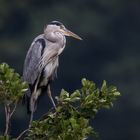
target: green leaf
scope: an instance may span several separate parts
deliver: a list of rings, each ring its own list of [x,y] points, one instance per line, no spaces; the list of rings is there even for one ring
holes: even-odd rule
[[[120,92],[114,92],[113,94],[116,96],[120,96]]]
[[[105,79],[102,84],[101,91],[102,92],[104,92],[106,89],[107,87]]]
[[[60,98],[64,99],[69,97],[69,93],[63,89],[62,89],[60,94]]]
[[[80,97],[81,95],[79,90],[77,90],[71,94],[70,97],[71,98]]]
[[[86,86],[87,82],[86,78],[83,78],[82,81],[82,86]]]

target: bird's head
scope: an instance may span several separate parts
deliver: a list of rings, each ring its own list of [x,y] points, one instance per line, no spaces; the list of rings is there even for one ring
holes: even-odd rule
[[[47,25],[46,29],[50,30],[48,31],[58,32],[64,35],[65,36],[70,36],[77,39],[81,40],[83,39],[74,33],[65,28],[65,27],[61,22],[57,21],[53,21],[51,22]]]

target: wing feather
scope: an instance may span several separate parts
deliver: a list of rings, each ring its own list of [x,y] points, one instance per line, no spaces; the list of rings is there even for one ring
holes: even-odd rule
[[[44,37],[43,39],[43,35],[41,35],[36,38],[35,39],[31,45],[31,46],[28,51],[25,59],[23,73],[23,79],[28,82],[28,83],[33,85],[38,76],[41,72],[41,69],[39,68],[38,67],[41,60],[42,54],[43,56],[43,51],[46,45],[45,42],[46,44]]]

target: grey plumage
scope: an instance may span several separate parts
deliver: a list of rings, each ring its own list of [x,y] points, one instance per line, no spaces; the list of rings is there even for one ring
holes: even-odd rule
[[[29,113],[31,113],[30,124],[33,118],[33,112],[35,111],[36,107],[36,103],[44,88],[45,87],[46,88],[48,92],[48,96],[49,96],[55,108],[55,104],[51,95],[50,85],[50,81],[56,76],[57,70],[59,64],[58,62],[59,56],[63,51],[65,47],[66,41],[65,36],[71,36],[81,40],[81,38],[75,34],[66,29],[63,24],[57,21],[54,21],[47,25],[47,26],[44,30],[44,34],[42,34],[35,38],[28,51],[25,59],[23,73],[23,79],[28,82],[29,86],[29,89],[25,95],[25,99],[27,103],[27,108]]]
[[[46,44],[42,45],[44,43],[40,43],[42,42],[38,40],[41,39],[46,43],[44,38],[43,35],[41,35],[36,38],[35,39],[31,45],[31,46],[26,56],[26,58],[24,64],[23,77],[26,82],[27,80],[29,84],[34,84],[35,80],[36,80],[38,75],[39,75],[40,72],[41,74],[41,69],[38,69],[39,64],[41,60],[41,57],[43,53],[42,51],[44,50]]]

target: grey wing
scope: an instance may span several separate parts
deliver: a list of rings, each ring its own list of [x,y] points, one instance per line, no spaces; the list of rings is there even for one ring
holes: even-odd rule
[[[34,83],[38,76],[41,72],[41,69],[38,68],[38,66],[41,60],[42,52],[43,54],[43,49],[45,48],[45,44],[40,41],[46,42],[42,40],[45,40],[43,39],[39,40],[41,39],[34,41],[28,51],[25,59],[23,73],[23,79],[29,83],[30,84],[34,84]]]

